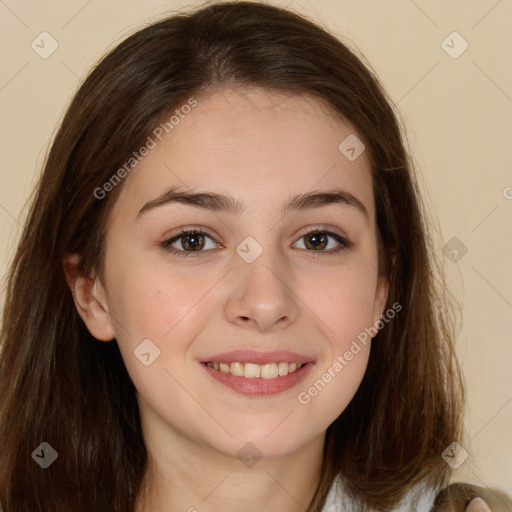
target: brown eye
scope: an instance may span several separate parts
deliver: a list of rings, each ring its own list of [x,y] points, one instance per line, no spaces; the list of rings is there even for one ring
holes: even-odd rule
[[[182,232],[172,238],[161,243],[162,246],[168,251],[181,256],[185,256],[198,255],[202,252],[206,252],[206,249],[218,248],[220,246],[213,241],[212,237],[201,231],[192,229],[193,230],[182,230]],[[211,245],[207,247],[209,239]]]
[[[323,233],[313,233],[305,236],[305,244],[308,249],[317,250],[321,250],[327,248],[328,241],[328,237]]]
[[[346,239],[334,232],[323,229],[315,229],[305,234],[300,240],[304,239],[304,248],[309,252],[316,252],[331,255],[347,249],[351,246],[351,243]]]
[[[199,251],[203,248],[205,244],[204,235],[197,233],[189,234],[180,237],[183,249],[187,250],[195,251]]]

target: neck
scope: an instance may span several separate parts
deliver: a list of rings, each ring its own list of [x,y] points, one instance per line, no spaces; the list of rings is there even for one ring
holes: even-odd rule
[[[312,440],[298,450],[279,458],[262,458],[252,465],[244,465],[241,460],[222,454],[207,446],[200,446],[166,426],[158,429],[154,426],[144,435],[148,458],[148,462],[142,487],[137,499],[135,512],[166,512],[173,510],[188,512],[224,512],[227,507],[238,512],[259,512],[263,509],[284,512],[304,512],[310,505],[320,480],[325,434]]]

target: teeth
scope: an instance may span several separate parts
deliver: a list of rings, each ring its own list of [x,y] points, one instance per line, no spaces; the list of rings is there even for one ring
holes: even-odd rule
[[[279,376],[283,376],[287,375],[289,370],[289,366],[288,363],[284,362],[282,362],[278,364],[278,372]]]
[[[238,362],[226,363],[219,363],[208,362],[207,366],[217,371],[221,371],[223,373],[230,373],[235,376],[250,378],[254,378],[273,379],[279,376],[285,376],[301,368],[304,364],[282,362],[278,363],[270,363],[262,365],[251,363],[242,363]]]
[[[264,379],[272,379],[277,377],[278,375],[278,367],[276,363],[271,363],[263,366],[261,370],[261,377]]]
[[[229,366],[230,370],[230,373],[235,376],[244,376],[244,366],[242,363],[234,362]]]
[[[259,378],[261,374],[261,366],[256,364],[248,363],[247,362],[244,366],[244,376],[247,378]]]

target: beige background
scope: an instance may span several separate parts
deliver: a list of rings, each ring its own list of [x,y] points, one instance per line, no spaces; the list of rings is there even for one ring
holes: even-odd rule
[[[463,325],[456,343],[466,376],[469,393],[467,460],[460,466],[457,478],[500,487],[512,494],[512,174],[511,157],[512,137],[512,2],[508,0],[459,0],[441,1],[413,0],[370,1],[366,0],[288,0],[272,2],[306,14],[357,46],[377,73],[402,114],[415,160],[422,174],[421,183],[436,218],[434,225],[437,234],[436,251],[442,253],[444,244],[456,236],[467,248],[467,253],[455,263],[443,255],[451,289],[463,304]],[[115,43],[149,20],[158,18],[171,10],[194,7],[202,2],[167,1],[59,0],[47,2],[0,0],[0,37],[3,51],[0,72],[0,104],[2,112],[0,191],[0,275],[4,275],[19,233],[25,204],[41,166],[49,142],[66,105],[81,80],[98,58]],[[48,59],[42,59],[30,46],[43,30],[49,32],[60,46]],[[440,44],[455,30],[470,44],[458,58],[451,58]],[[446,43],[458,51],[463,41],[449,38]]]

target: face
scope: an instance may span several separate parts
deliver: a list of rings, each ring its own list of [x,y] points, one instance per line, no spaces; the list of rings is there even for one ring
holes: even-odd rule
[[[93,315],[82,314],[92,334],[101,339],[117,338],[126,367],[137,389],[143,425],[152,422],[200,447],[233,457],[249,441],[265,456],[286,455],[321,437],[353,397],[365,373],[371,342],[353,344],[360,334],[375,323],[384,311],[387,285],[377,274],[377,250],[374,203],[369,163],[365,152],[353,160],[337,148],[354,130],[315,99],[253,89],[225,90],[201,99],[148,154],[129,175],[113,208],[106,237],[104,280],[95,282],[93,292],[99,306]],[[176,194],[195,195],[177,199]]]

